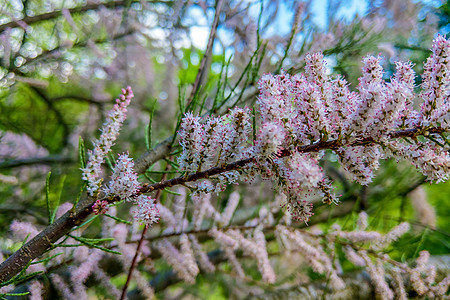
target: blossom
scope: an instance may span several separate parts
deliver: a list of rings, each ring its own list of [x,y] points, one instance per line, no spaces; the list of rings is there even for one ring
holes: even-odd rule
[[[215,267],[209,259],[209,258],[205,251],[202,250],[201,245],[195,236],[195,235],[189,235],[190,242],[191,240],[191,245],[197,258],[201,268],[207,272],[210,273],[214,272],[216,268]]]
[[[356,105],[355,113],[350,117],[352,121],[352,125],[349,129],[354,131],[367,134],[375,134],[371,127],[376,123],[376,121],[382,117],[382,103],[385,102],[386,94],[386,83],[382,80],[383,72],[381,65],[381,57],[366,56],[363,61],[363,76],[359,79],[360,81],[358,87],[360,96]]]
[[[239,231],[235,230],[228,230],[227,234],[233,238],[239,243],[239,247],[246,253],[254,257],[257,261],[258,268],[262,276],[263,280],[269,283],[274,283],[276,279],[276,276],[273,269],[270,264],[268,256],[264,234],[256,228],[254,234],[254,238],[252,239],[245,238]]]
[[[132,197],[140,187],[140,185],[138,181],[137,174],[134,170],[134,163],[133,159],[129,157],[128,153],[119,155],[113,170],[113,173],[109,182],[108,186],[103,189],[107,195],[114,195],[119,197],[124,200],[128,200],[132,199]]]
[[[379,260],[375,266],[371,260],[368,256],[366,251],[359,251],[359,253],[366,262],[367,270],[375,287],[376,293],[383,299],[393,299],[394,297],[393,291],[389,287],[385,279],[385,273],[380,261]]]
[[[444,114],[449,114],[449,108],[446,104],[450,95],[450,41],[446,39],[443,35],[439,35],[433,40],[432,55],[427,60],[424,66],[423,82],[422,85],[423,91],[421,95],[424,101],[421,107],[421,112],[423,125],[427,125],[437,120],[433,116],[433,110],[444,109]]]
[[[230,110],[228,114],[224,117],[225,121],[222,125],[223,127],[223,139],[220,143],[221,149],[218,165],[231,162],[235,159],[241,158],[245,143],[249,140],[250,134],[252,131],[250,112],[249,108],[242,109],[237,107]],[[205,149],[206,151],[210,151],[210,149]]]
[[[364,259],[351,247],[347,245],[343,247],[343,250],[348,260],[356,266],[358,266],[362,267],[366,265],[366,263]]]
[[[268,157],[274,153],[278,153],[282,149],[281,145],[282,145],[285,139],[286,134],[282,126],[281,126],[275,122],[269,122],[263,124],[259,132],[256,143],[255,150],[255,154],[259,155],[259,157],[264,158]]]
[[[187,235],[183,233],[180,237],[180,247],[181,253],[185,267],[192,275],[194,277],[199,273],[199,269],[195,259],[193,250],[191,244]]]
[[[166,260],[173,268],[179,277],[189,284],[195,283],[195,278],[198,273],[198,267],[194,270],[191,263],[196,263],[191,260],[188,265],[184,262],[185,257],[169,240],[165,238],[158,242],[155,245],[162,255]]]
[[[33,280],[29,286],[30,295],[31,294],[29,299],[32,300],[40,300],[42,299],[42,295],[44,291],[44,286],[40,281],[36,280]]]
[[[178,133],[180,137],[180,144],[183,150],[178,160],[181,169],[188,172],[195,172],[215,166],[231,162],[236,159],[241,159],[252,131],[250,112],[249,108],[234,108],[229,111],[229,113],[222,117],[209,117],[203,118],[195,116],[191,113],[186,113],[183,119]]]
[[[140,223],[147,226],[151,226],[153,224],[158,222],[160,218],[159,210],[155,204],[155,200],[149,196],[141,195],[136,199],[137,203],[137,208],[133,211],[135,219]]]
[[[31,239],[39,233],[39,230],[32,224],[28,222],[23,222],[16,220],[15,220],[11,223],[10,228],[14,235],[15,236],[22,240],[28,239],[29,240]]]
[[[395,241],[401,236],[405,234],[410,228],[410,227],[409,223],[405,222],[403,222],[398,225],[392,229],[385,235],[383,237],[378,243],[378,244],[374,246],[379,249],[384,248],[391,243]]]
[[[325,175],[319,165],[324,151],[320,150],[313,154],[306,148],[329,144],[338,158],[341,165],[351,179],[365,185],[370,183],[380,165],[380,159],[391,157],[408,159],[430,180],[438,182],[447,180],[450,176],[450,156],[444,138],[434,134],[450,128],[450,103],[448,99],[450,87],[450,41],[439,35],[434,41],[431,57],[425,65],[423,91],[420,95],[424,101],[420,111],[414,110],[415,90],[415,75],[412,62],[396,62],[395,73],[389,82],[385,82],[381,56],[366,56],[363,60],[362,74],[356,92],[351,92],[344,78],[328,76],[323,53],[311,53],[306,56],[305,73],[292,75],[282,71],[279,75],[264,74],[258,82],[259,94],[256,102],[257,108],[254,122],[259,128],[253,128],[254,138],[250,141],[251,119],[248,109],[235,108],[223,117],[195,117],[189,112],[182,121],[179,134],[183,152],[178,161],[183,171],[196,172],[213,167],[220,167],[245,157],[249,162],[245,167],[234,172],[233,176],[219,175],[211,179],[219,182],[202,181],[195,184],[197,194],[224,191],[226,184],[232,183],[240,177],[246,177],[247,181],[258,175],[273,182],[276,189],[288,196],[286,206],[295,218],[307,221],[312,214],[311,206],[305,197],[316,195],[323,196],[323,202],[330,204],[339,202],[333,191],[332,183]],[[395,131],[429,136],[431,141],[424,141],[415,138],[408,144],[396,136]],[[433,138],[428,132],[429,128],[433,129]]]
[[[100,177],[101,171],[101,166],[107,153],[110,151],[119,133],[121,127],[126,118],[127,107],[134,96],[130,86],[125,89],[122,89],[122,93],[118,99],[116,99],[116,103],[111,111],[108,112],[105,123],[103,125],[99,139],[94,142],[94,150],[88,150],[89,159],[85,168],[82,169],[83,174],[82,179],[88,182],[87,190],[92,197],[98,190],[102,181]]]
[[[388,145],[392,154],[398,157],[407,159],[426,176],[428,181],[436,181],[437,183],[445,181],[450,178],[450,154],[446,151],[441,149],[429,142],[419,142],[415,144],[406,144],[395,141],[391,141],[386,145]]]
[[[180,144],[183,149],[182,155],[178,158],[178,162],[180,165],[180,169],[187,171],[197,171],[199,167],[202,167],[199,163],[200,159],[200,154],[204,152],[203,146],[203,142],[205,137],[205,133],[203,129],[203,126],[200,122],[201,118],[197,116],[196,118],[192,113],[186,113],[182,121],[179,132],[180,140]]]
[[[239,202],[240,197],[238,192],[236,191],[231,194],[230,195],[228,199],[227,204],[222,214],[220,219],[221,223],[225,226],[229,224],[231,220],[232,216],[236,209]]]
[[[365,230],[368,226],[369,222],[368,221],[368,214],[366,212],[362,211],[363,212],[360,212],[358,216],[357,225],[360,230]]]

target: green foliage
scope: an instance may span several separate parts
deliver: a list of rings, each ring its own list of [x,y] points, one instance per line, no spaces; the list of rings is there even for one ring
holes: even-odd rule
[[[46,183],[46,198],[47,208],[49,220],[49,224],[52,224],[54,222],[57,210],[60,203],[61,195],[63,190],[64,184],[66,177],[65,175],[62,175],[56,188],[57,189],[52,192],[50,192],[50,180],[51,172],[49,172],[47,176]]]

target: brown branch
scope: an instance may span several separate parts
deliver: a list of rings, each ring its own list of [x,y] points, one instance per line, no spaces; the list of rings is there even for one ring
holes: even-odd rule
[[[37,61],[44,60],[48,60],[52,58],[58,58],[58,56],[61,56],[64,50],[80,48],[86,47],[88,45],[88,41],[84,40],[86,41],[81,41],[76,43],[72,45],[64,46],[66,45],[60,45],[52,49],[45,50],[40,54],[33,58],[26,57],[25,63],[18,67],[12,64],[8,69],[8,71],[22,76],[24,76],[27,74],[19,70],[32,64]],[[133,29],[130,29],[126,31],[103,39],[93,40],[94,44],[101,44],[113,41],[119,40],[133,34],[137,31]]]
[[[19,20],[10,21],[10,22],[0,25],[0,33],[8,28],[12,28],[21,27],[25,24],[28,25],[39,22],[56,18],[62,15],[62,10],[57,10],[45,13],[38,15],[25,17]],[[101,8],[101,7],[112,8],[122,7],[134,3],[141,3],[141,1],[135,0],[117,0],[115,1],[104,2],[98,3],[93,3],[78,7],[68,9],[70,14],[74,14],[84,12],[91,10],[97,10]],[[156,3],[169,4],[172,2],[170,1],[160,1],[152,0],[148,2]]]
[[[67,156],[57,155],[49,155],[51,156],[39,157],[35,157],[23,159],[1,161],[0,164],[0,169],[5,169],[25,166],[36,165],[40,165],[44,164],[47,165],[57,163],[64,163],[62,164],[70,163],[74,161],[73,159]]]
[[[120,299],[121,300],[125,299],[127,290],[132,277],[132,274],[135,267],[137,263],[137,259],[144,240],[145,239],[145,235],[148,230],[149,225],[145,225],[144,229],[143,230],[139,241],[137,246],[136,251],[131,263],[127,277],[126,283],[125,284],[122,290],[122,293]],[[158,190],[155,196],[155,202],[159,201],[161,194],[161,190]],[[165,180],[167,177],[167,173],[166,173],[162,175],[161,181]],[[170,165],[169,164],[165,167],[167,171]]]
[[[249,158],[227,164],[220,167],[214,167],[204,171],[191,174],[192,175],[178,177],[162,182],[157,183],[150,185],[146,185],[140,189],[140,193],[146,193],[155,190],[162,189],[173,186],[208,178],[223,173],[239,169],[250,163],[255,162],[255,158]],[[321,141],[308,145],[298,146],[297,151],[302,153],[315,152],[326,149],[335,150],[343,146],[356,146],[376,143],[376,141],[373,137],[363,138],[358,138],[347,144],[341,140]],[[446,131],[441,128],[430,128],[425,130],[422,128],[415,128],[396,131],[387,134],[391,138],[402,138],[407,137],[414,138],[420,135],[427,135],[431,133],[441,133]],[[291,151],[287,150],[284,150],[277,156],[284,157],[291,155]]]
[[[166,157],[172,150],[172,143],[173,137],[171,136],[143,154],[140,158],[136,160],[135,165],[135,170],[138,174],[142,174],[155,162],[161,159]]]
[[[26,266],[28,262],[40,256],[48,250],[59,239],[71,231],[72,228],[81,224],[92,212],[92,205],[93,203],[91,198],[87,198],[79,203],[75,213],[69,211],[46,228],[0,264],[0,283],[4,282],[10,279],[22,270]],[[136,161],[136,171],[142,173],[151,165],[155,162],[168,155],[171,148],[171,137],[143,155]]]
[[[127,279],[122,291],[120,299],[121,300],[125,299],[127,290],[130,282],[131,280],[132,274],[137,262],[137,258],[139,254],[142,245],[145,238],[145,235],[148,229],[148,225],[145,225],[145,226],[143,230],[139,241],[137,246],[136,251],[131,263],[127,277]]]
[[[186,103],[187,107],[189,105],[197,93],[199,88],[201,79],[205,73],[205,69],[206,63],[212,54],[212,47],[214,42],[217,29],[219,20],[220,13],[223,2],[223,0],[217,0],[216,11],[215,9],[215,14],[208,41],[205,53],[200,63],[199,69],[197,73],[191,93]]]
[[[5,282],[21,271],[29,262],[45,253],[48,249],[52,247],[54,243],[70,231],[74,227],[81,224],[92,212],[92,199],[86,199],[80,203],[75,213],[69,211],[50,225],[14,253],[0,265],[0,282]]]
[[[10,279],[24,268],[30,260],[37,258],[50,248],[59,239],[69,232],[74,227],[81,224],[92,212],[92,199],[88,198],[80,203],[75,213],[68,212],[45,229],[30,241],[23,246],[0,265],[0,283]],[[175,185],[210,177],[225,172],[238,169],[250,163],[255,161],[255,158],[250,158],[228,164],[224,166],[212,168],[208,170],[150,185],[145,185],[137,194],[149,192],[166,188]],[[372,144],[376,142],[373,138],[360,138],[346,145],[341,141],[337,140],[327,141],[320,141],[311,145],[300,146],[296,149],[301,152],[315,152],[326,149],[336,149],[342,146],[355,146],[365,144]],[[391,138],[414,137],[422,134],[426,135],[430,133],[439,133],[446,132],[441,128],[430,128],[425,130],[420,127],[392,132],[387,135]],[[148,154],[153,158],[162,157],[158,150],[154,152],[149,151],[155,155]],[[118,197],[111,199],[103,199],[112,202],[120,200]],[[281,155],[286,156],[291,153],[284,151]],[[149,159],[142,165],[151,164]],[[161,147],[168,146],[164,143]]]

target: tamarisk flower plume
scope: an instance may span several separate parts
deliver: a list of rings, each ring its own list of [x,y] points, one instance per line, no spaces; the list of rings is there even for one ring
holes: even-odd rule
[[[103,180],[100,178],[101,166],[105,157],[111,149],[119,133],[121,127],[126,118],[127,107],[134,96],[130,86],[125,89],[122,89],[122,93],[111,111],[109,111],[99,139],[94,142],[94,151],[89,151],[89,159],[86,168],[82,169],[83,173],[83,179],[88,181],[88,185],[87,190],[91,196],[96,196]],[[137,203],[138,207],[134,212],[137,220],[141,223],[149,226],[159,220],[159,212],[155,205],[154,201],[151,197],[137,194],[140,187],[138,180],[137,174],[134,170],[134,164],[133,160],[128,153],[119,155],[115,165],[108,185],[103,187],[103,191],[107,197],[118,197],[123,200],[134,201]],[[108,201],[104,199],[97,199],[92,207],[95,214],[104,214],[108,209]]]
[[[148,196],[144,195],[140,195],[137,199],[138,207],[133,211],[135,219],[140,223],[147,226],[151,226],[153,223],[157,223],[160,218],[159,211],[155,204],[155,200]]]
[[[127,107],[134,96],[131,87],[127,87],[126,89],[122,89],[122,93],[116,101],[116,103],[111,111],[109,111],[104,124],[101,130],[101,134],[98,140],[94,141],[94,151],[88,150],[89,158],[86,167],[82,171],[83,173],[82,178],[88,182],[87,190],[91,196],[95,195],[98,191],[101,185],[102,181],[100,177],[101,171],[101,165],[103,162],[105,157],[109,152],[119,134],[120,129],[126,118]]]
[[[207,116],[204,120],[200,117],[196,117],[191,113],[186,113],[179,131],[180,139],[180,144],[183,149],[183,153],[178,159],[182,171],[193,172],[201,171],[216,166],[220,166],[238,159],[244,159],[246,146],[248,146],[250,135],[252,131],[250,109],[233,108],[227,115],[220,117],[211,117]]]
[[[156,206],[154,200],[150,196],[139,194],[140,182],[139,184],[137,174],[134,170],[134,162],[128,153],[119,154],[108,185],[103,188],[104,193],[109,197],[116,196],[123,200],[136,202],[137,208],[132,211],[136,220],[140,223],[149,226],[159,221],[160,215],[159,210]],[[96,214],[101,214],[107,212],[108,201],[97,199],[93,206],[93,209]]]
[[[276,188],[287,196],[286,207],[296,219],[306,222],[313,213],[308,198],[320,196],[326,204],[339,203],[329,180],[319,165],[326,148],[334,151],[340,163],[351,179],[365,185],[369,184],[379,166],[379,160],[394,157],[408,160],[426,176],[428,180],[439,182],[448,180],[450,176],[450,163],[449,144],[445,135],[450,127],[450,59],[450,41],[439,35],[433,41],[432,54],[425,64],[423,77],[422,92],[416,96],[414,89],[415,75],[410,62],[397,62],[395,74],[388,83],[383,79],[382,56],[368,56],[363,59],[363,66],[357,92],[350,91],[348,84],[343,78],[327,75],[323,53],[307,54],[304,74],[291,75],[284,72],[278,75],[264,74],[259,81],[258,119],[252,123],[259,124],[259,130],[252,128],[256,135],[254,140],[250,141],[251,117],[248,109],[233,109],[224,117],[202,119],[187,112],[180,128],[180,143],[183,149],[179,162],[182,169],[188,172],[197,172],[213,167],[221,167],[233,161],[247,159],[241,166],[227,172],[228,176],[209,178],[220,182],[215,186],[199,186],[201,192],[222,191],[224,184],[233,182],[239,177],[247,181],[257,175],[273,181]],[[413,109],[413,100],[420,98],[424,101],[419,111]],[[413,138],[407,141],[404,137]]]
[[[211,117],[207,116],[206,118],[196,117],[191,113],[186,113],[179,131],[180,141],[183,151],[178,160],[181,170],[189,173],[203,171],[213,167],[221,167],[227,164],[241,159],[248,158],[247,151],[250,145],[250,138],[252,130],[250,108],[234,108],[229,111],[229,113],[221,117]],[[224,190],[227,184],[233,183],[239,178],[239,174],[235,171],[230,171],[213,178],[217,182],[214,184],[210,182],[202,181],[197,182],[196,185],[198,192],[219,192]]]
[[[132,158],[130,158],[128,154],[119,154],[118,158],[115,165],[111,179],[108,186],[103,189],[106,195],[113,194],[111,195],[119,196],[122,200],[126,200],[130,201],[135,192],[141,187],[138,181],[137,174],[134,170],[134,163]]]

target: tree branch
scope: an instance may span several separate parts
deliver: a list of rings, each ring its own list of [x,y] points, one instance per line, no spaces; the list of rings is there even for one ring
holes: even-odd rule
[[[6,169],[25,166],[36,165],[46,164],[47,165],[57,163],[62,163],[64,164],[73,162],[73,159],[67,156],[57,155],[48,155],[50,156],[40,157],[35,157],[23,159],[11,160],[7,160],[0,162],[0,169]]]
[[[212,49],[218,25],[220,13],[223,2],[223,0],[217,0],[217,6],[216,4],[215,14],[208,41],[205,53],[200,63],[199,69],[197,73],[191,93],[185,105],[188,106],[194,98],[197,93],[200,86],[201,79],[204,78],[206,62],[207,62],[212,54]]]
[[[18,20],[11,21],[7,23],[0,25],[0,33],[4,31],[8,28],[12,28],[21,27],[25,24],[28,25],[39,22],[56,18],[62,15],[62,10],[54,10],[56,11],[48,12],[43,14],[32,16],[28,16]],[[104,2],[96,3],[91,3],[84,6],[77,7],[68,9],[70,14],[74,14],[84,12],[91,10],[97,10],[101,7],[112,8],[122,7],[134,3],[141,3],[141,1],[135,0],[117,0],[115,1]],[[170,4],[173,2],[171,1],[164,1],[150,0],[149,2],[155,3]]]
[[[162,182],[156,183],[151,185],[147,185],[141,188],[140,193],[147,193],[152,191],[190,182],[196,181],[200,179],[205,179],[223,173],[239,169],[250,163],[256,162],[255,158],[252,157],[224,165],[225,166],[216,167],[200,172],[194,173],[190,175],[175,178]],[[331,150],[335,150],[343,146],[349,147],[362,145],[373,144],[377,142],[373,137],[360,137],[347,144],[341,140],[321,141],[308,145],[298,146],[296,151],[304,153],[311,152],[316,152],[327,149]],[[420,135],[427,135],[431,133],[441,133],[446,131],[441,128],[430,128],[425,130],[422,128],[417,127],[417,128],[408,129],[390,132],[388,136],[393,139],[396,138],[402,138],[407,137],[414,138]],[[277,157],[285,157],[291,155],[291,151],[284,149]]]

